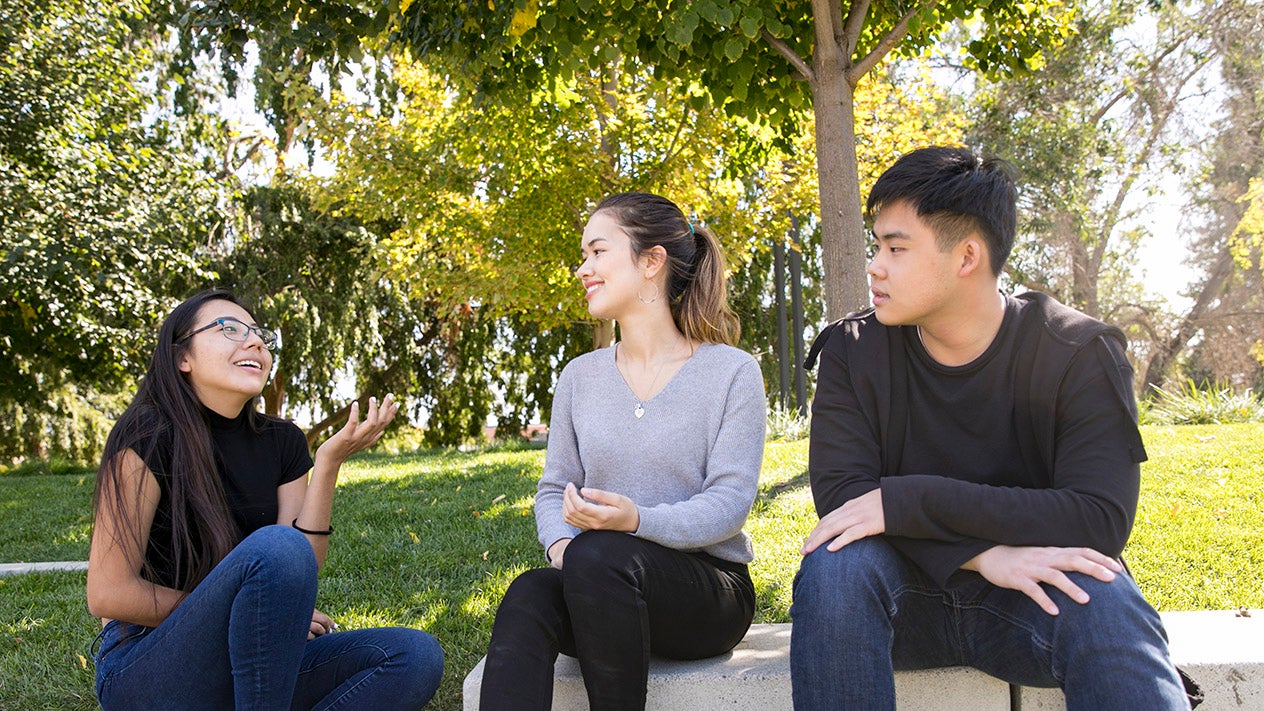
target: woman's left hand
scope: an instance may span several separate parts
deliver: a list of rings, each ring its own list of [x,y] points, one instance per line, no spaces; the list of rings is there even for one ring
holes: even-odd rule
[[[582,530],[606,530],[634,532],[639,528],[639,510],[633,501],[628,497],[608,491],[586,487],[579,491],[573,483],[568,483],[563,496],[563,518],[566,523]]]
[[[363,421],[359,421],[359,409],[358,402],[352,403],[346,424],[317,449],[317,457],[326,456],[339,464],[352,455],[373,445],[381,438],[385,429],[394,418],[399,408],[399,404],[393,400],[393,395],[387,394],[379,406],[376,397],[370,397],[367,412]]]
[[[327,615],[318,609],[314,609],[307,639],[310,641],[316,637],[329,633],[337,629],[337,624],[332,621]]]

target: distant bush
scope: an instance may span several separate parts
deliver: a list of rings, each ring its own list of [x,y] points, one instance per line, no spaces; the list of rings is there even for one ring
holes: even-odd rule
[[[1156,397],[1141,409],[1142,422],[1146,424],[1174,425],[1179,424],[1222,424],[1256,422],[1264,422],[1264,403],[1249,388],[1237,393],[1228,385],[1215,384],[1209,388],[1200,388],[1188,378],[1179,390],[1171,391],[1156,387]]]
[[[766,438],[769,441],[794,441],[808,437],[810,426],[810,415],[799,415],[797,408],[785,409],[777,405],[769,407]]]
[[[94,467],[85,463],[56,458],[48,460],[40,459],[27,459],[16,465],[8,465],[0,464],[0,476],[32,476],[55,475],[81,475],[94,473]]]

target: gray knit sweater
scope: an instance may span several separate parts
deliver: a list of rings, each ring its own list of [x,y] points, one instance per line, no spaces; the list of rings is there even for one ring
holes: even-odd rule
[[[536,494],[535,510],[539,539],[546,551],[556,540],[577,536],[579,531],[562,520],[563,489],[568,482],[629,496],[638,506],[641,525],[634,535],[682,551],[704,551],[723,560],[746,563],[754,558],[750,541],[742,529],[756,495],[764,442],[766,413],[762,376],[756,361],[744,351],[725,345],[703,344],[654,397],[644,402],[641,419],[634,414],[638,401],[616,368],[614,347],[582,355],[566,365],[556,386],[544,471]]]

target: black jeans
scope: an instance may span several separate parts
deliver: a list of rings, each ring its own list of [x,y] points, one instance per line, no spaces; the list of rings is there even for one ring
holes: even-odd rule
[[[703,553],[683,553],[624,533],[590,530],[579,535],[566,547],[563,571],[550,568],[529,570],[514,580],[497,610],[481,687],[480,710],[523,709],[551,709],[554,665],[559,652],[578,657],[592,711],[645,708],[649,654],[676,659],[698,659],[722,654],[740,643],[754,615],[754,589],[745,564],[724,561]]]

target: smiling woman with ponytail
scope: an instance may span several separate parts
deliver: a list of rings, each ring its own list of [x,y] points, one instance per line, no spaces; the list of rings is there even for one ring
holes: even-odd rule
[[[565,366],[555,389],[547,455],[534,506],[539,537],[550,567],[526,571],[511,584],[497,612],[481,685],[481,710],[551,708],[554,664],[559,652],[578,657],[592,709],[644,709],[649,655],[693,660],[727,652],[743,638],[754,614],[754,590],[746,567],[754,555],[743,527],[756,493],[764,440],[765,404],[762,377],[755,359],[735,347],[739,325],[727,304],[724,261],[716,238],[666,198],[645,193],[625,193],[606,198],[595,209],[580,239],[582,262],[576,272],[592,317],[618,321],[621,339],[615,346],[580,356]]]
[[[315,607],[317,571],[324,560],[330,534],[332,498],[340,465],[352,454],[375,444],[399,407],[388,394],[379,405],[373,398],[363,421],[353,404],[347,424],[319,448],[313,462],[303,433],[292,423],[257,412],[257,403],[272,367],[277,334],[258,326],[252,314],[229,292],[211,289],[182,302],[163,322],[152,360],[134,398],[109,435],[97,478],[87,585],[88,610],[104,622],[95,653],[97,694],[103,709],[207,708],[266,709],[334,708],[415,709],[424,706],[439,685],[443,657],[433,637],[408,628],[366,629],[329,634],[338,626]]]

